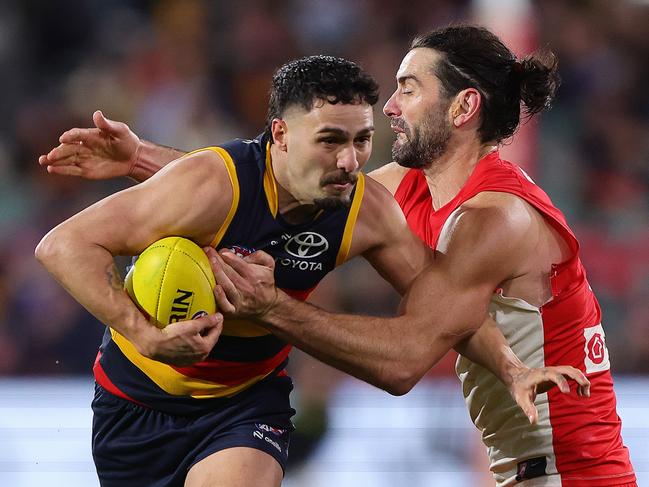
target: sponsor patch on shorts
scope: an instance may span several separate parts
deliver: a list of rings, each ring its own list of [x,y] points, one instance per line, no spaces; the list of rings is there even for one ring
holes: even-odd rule
[[[598,372],[610,369],[609,355],[605,341],[605,334],[602,325],[600,324],[596,326],[584,329],[585,347],[585,364],[586,374],[591,373]]]

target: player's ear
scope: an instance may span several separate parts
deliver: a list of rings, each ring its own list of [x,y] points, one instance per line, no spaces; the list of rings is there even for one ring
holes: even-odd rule
[[[273,139],[273,143],[282,151],[286,151],[287,147],[287,126],[286,122],[282,119],[274,118],[271,124],[271,132]]]
[[[451,115],[451,119],[454,126],[459,128],[472,120],[477,120],[479,115],[482,100],[480,92],[474,88],[468,88],[461,91],[457,94],[450,107]]]

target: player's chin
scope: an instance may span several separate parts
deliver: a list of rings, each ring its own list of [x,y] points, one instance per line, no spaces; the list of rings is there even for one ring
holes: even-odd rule
[[[392,151],[402,151],[404,147],[408,144],[408,140],[402,132],[394,141],[392,145]],[[403,136],[404,137],[399,137],[399,136]]]
[[[318,208],[326,210],[335,210],[349,207],[351,204],[351,189],[348,194],[341,194],[334,196],[330,195],[320,198],[315,199],[314,203]]]

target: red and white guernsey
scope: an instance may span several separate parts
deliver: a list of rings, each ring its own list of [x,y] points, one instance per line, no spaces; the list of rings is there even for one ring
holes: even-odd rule
[[[573,255],[566,261],[553,266],[551,274],[552,299],[540,308],[517,298],[507,297],[496,291],[491,301],[490,312],[518,357],[530,367],[572,365],[585,373],[591,382],[591,397],[585,398],[560,393],[556,388],[536,398],[539,415],[539,424],[532,426],[510,396],[504,385],[485,369],[460,356],[456,367],[470,415],[488,449],[491,469],[499,487],[520,484],[531,486],[595,487],[634,485],[635,477],[627,449],[620,438],[621,421],[616,412],[616,401],[599,305],[588,283],[579,255],[579,246],[562,213],[554,207],[548,196],[517,166],[502,160],[495,151],[481,159],[464,186],[454,199],[437,211],[433,209],[429,189],[422,171],[413,169],[406,173],[395,194],[410,226],[431,248],[435,248],[446,221],[459,206],[481,192],[490,191],[511,193],[523,199],[536,208],[567,242]]]

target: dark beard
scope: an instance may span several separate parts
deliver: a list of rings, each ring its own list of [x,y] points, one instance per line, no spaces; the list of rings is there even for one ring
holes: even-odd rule
[[[351,205],[351,196],[347,197],[341,198],[330,197],[320,198],[314,200],[314,205],[319,209],[329,211],[333,211],[350,207]]]
[[[419,126],[410,128],[405,125],[402,120],[398,119],[393,124],[402,128],[406,132],[407,140],[401,144],[396,140],[393,145],[392,150],[393,160],[403,167],[422,169],[430,166],[432,162],[436,160],[446,152],[451,135],[451,130],[445,119],[446,106],[442,110],[432,112]]]
[[[318,198],[314,200],[314,205],[319,209],[331,211],[350,207],[351,203],[351,194],[347,196]],[[322,177],[320,181],[320,186],[324,187],[329,184],[344,184],[348,183],[355,184],[358,178],[357,174],[348,174],[341,170],[337,170]]]

